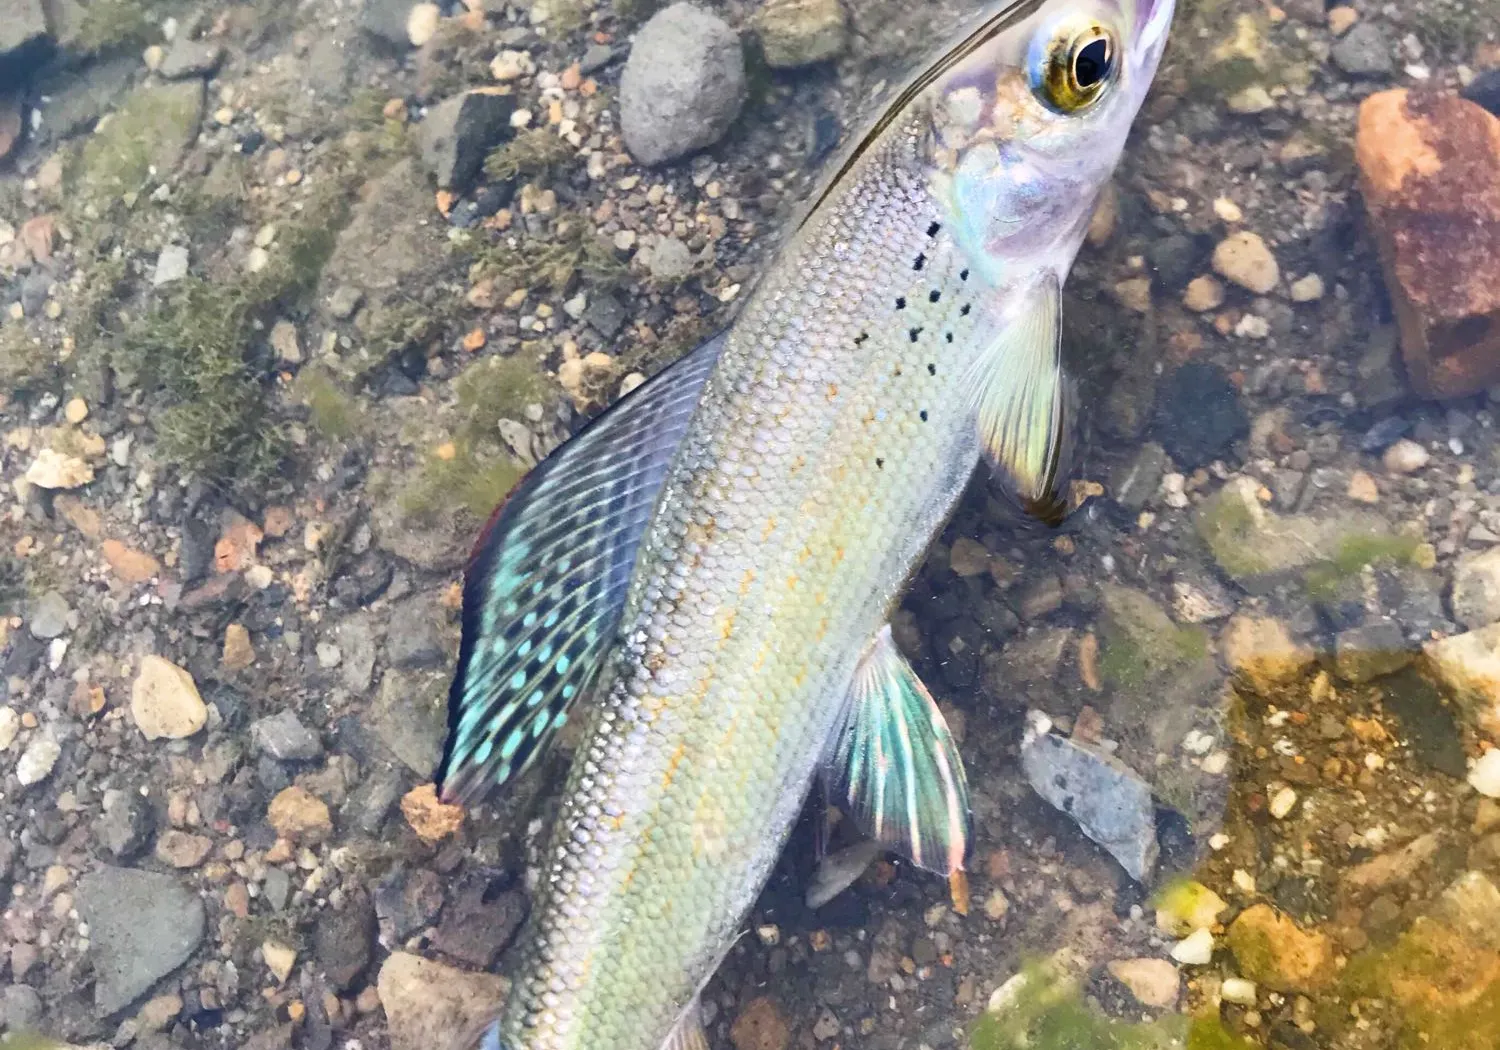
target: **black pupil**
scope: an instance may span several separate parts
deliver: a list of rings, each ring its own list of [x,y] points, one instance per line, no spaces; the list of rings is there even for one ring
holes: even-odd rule
[[[1074,64],[1075,77],[1078,85],[1082,88],[1091,88],[1105,80],[1109,74],[1111,62],[1107,40],[1101,38],[1091,41],[1078,52]]]

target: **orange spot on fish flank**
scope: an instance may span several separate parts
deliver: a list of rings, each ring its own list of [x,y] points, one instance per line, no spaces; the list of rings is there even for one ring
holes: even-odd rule
[[[661,786],[664,791],[669,787],[675,777],[677,769],[685,754],[686,743],[680,743],[669,760],[667,768],[663,777]]]
[[[738,589],[739,596],[743,598],[748,596],[752,584],[756,577],[754,570],[746,570]]]
[[[728,641],[732,635],[737,616],[737,612],[731,609],[722,619],[722,623],[720,629],[720,636],[722,641]]]
[[[766,520],[763,530],[762,537],[763,542],[768,540],[774,532],[777,526],[777,519],[773,516]]]
[[[793,573],[786,578],[786,584],[789,590],[795,590],[799,583],[799,577],[797,574]]]
[[[804,545],[798,553],[798,559],[799,563],[804,563],[813,557],[813,552],[809,546]]]
[[[794,474],[800,471],[806,464],[806,460],[805,456],[799,455],[794,459],[789,471]]]
[[[845,557],[845,552],[844,547],[835,547],[832,558],[832,565],[835,566],[839,565]]]
[[[827,385],[826,394],[826,399],[831,402],[837,399],[838,393],[838,388],[837,384],[831,383]]]

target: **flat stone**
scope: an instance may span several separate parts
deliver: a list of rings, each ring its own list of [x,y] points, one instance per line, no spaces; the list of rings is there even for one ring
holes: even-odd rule
[[[313,940],[313,956],[321,971],[336,991],[345,992],[355,987],[371,961],[378,935],[375,911],[365,894],[356,894],[342,910],[323,913],[314,929]]]
[[[739,114],[748,93],[741,40],[721,18],[689,3],[674,3],[653,16],[637,33],[620,82],[620,122],[627,149],[639,163],[649,166],[663,164],[706,148],[722,138]]]
[[[1271,697],[1276,690],[1297,680],[1316,663],[1316,653],[1310,645],[1295,640],[1286,624],[1278,619],[1238,615],[1229,621],[1220,639],[1220,646],[1229,669],[1247,683],[1254,692],[1263,697]]]
[[[27,616],[29,629],[32,635],[39,640],[48,641],[61,636],[68,630],[68,620],[71,610],[65,598],[55,590],[49,590],[29,606]]]
[[[447,679],[441,672],[405,672],[393,669],[384,674],[369,720],[376,734],[398,759],[424,779],[431,779],[439,762],[446,733]]]
[[[24,788],[40,782],[49,776],[61,755],[61,748],[57,740],[47,733],[43,732],[33,737],[28,744],[17,763],[15,773],[17,779]]]
[[[440,187],[460,192],[470,187],[478,175],[487,154],[510,133],[510,119],[516,108],[515,95],[500,94],[499,89],[479,88],[447,100],[432,109],[416,131],[424,165]]]
[[[175,739],[190,737],[203,728],[207,720],[207,709],[192,677],[187,671],[156,655],[147,655],[142,660],[140,668],[132,687],[131,706],[132,715],[138,727],[148,740],[164,738]]]
[[[1500,735],[1500,623],[1477,630],[1428,643],[1424,647],[1424,654],[1437,676],[1450,691],[1472,721],[1483,731],[1492,736]]]
[[[1433,917],[1454,929],[1472,942],[1492,952],[1500,952],[1500,891],[1486,875],[1477,871],[1470,871],[1461,875],[1444,890],[1432,911]]]
[[[1392,674],[1410,664],[1415,657],[1414,647],[1408,644],[1399,625],[1390,619],[1376,622],[1340,632],[1335,639],[1335,669],[1340,678],[1351,683],[1361,684]]]
[[[200,40],[192,40],[180,35],[168,51],[158,72],[163,77],[170,80],[209,76],[217,70],[224,57],[224,47],[216,42]]]
[[[1118,760],[1051,733],[1029,731],[1021,749],[1023,771],[1034,790],[1050,804],[1073,819],[1088,837],[1108,851],[1137,883],[1148,880],[1155,867],[1159,851],[1155,826],[1155,808],[1150,787],[1135,773]]]
[[[1358,77],[1376,77],[1390,74],[1394,68],[1391,45],[1378,25],[1369,21],[1360,21],[1350,29],[1335,43],[1330,52],[1330,57],[1336,66],[1348,75]]]
[[[106,200],[140,190],[149,183],[167,180],[197,137],[205,103],[205,83],[201,80],[145,85],[129,93],[111,116],[82,146],[76,190],[87,198]]]
[[[421,599],[394,611],[391,620],[391,628],[387,631],[386,656],[391,666],[404,670],[414,670],[436,667],[444,663],[447,656],[438,624],[429,603]]]
[[[1241,913],[1228,930],[1227,941],[1243,976],[1264,987],[1283,992],[1311,994],[1326,988],[1335,977],[1333,944],[1323,933],[1303,931],[1293,920],[1265,904],[1257,904]]]
[[[1217,273],[1234,283],[1258,295],[1266,295],[1275,289],[1280,279],[1280,271],[1276,258],[1259,234],[1248,231],[1241,231],[1228,237],[1217,246],[1213,254],[1213,267]]]
[[[1500,240],[1500,120],[1477,104],[1453,95],[1398,89],[1374,94],[1361,103],[1355,150],[1362,192],[1401,330],[1401,345],[1413,386],[1424,396],[1450,398],[1477,393],[1500,381],[1500,259],[1492,249]]]
[[[799,68],[835,59],[843,53],[848,43],[847,19],[841,0],[768,0],[754,22],[761,41],[767,64],[773,68]]]
[[[94,964],[94,1000],[97,1013],[105,1018],[122,1010],[144,995],[157,981],[176,970],[189,959],[205,935],[206,921],[202,900],[169,875],[106,866],[79,878],[75,899],[81,917],[89,926],[90,953]]]
[[[1500,621],[1500,546],[1481,553],[1463,555],[1454,568],[1451,602],[1452,613],[1457,622],[1470,629],[1485,627]]]
[[[324,751],[318,734],[302,724],[293,711],[283,710],[271,716],[257,720],[251,726],[251,737],[256,747],[280,761],[311,761],[320,757]]]
[[[1180,978],[1177,968],[1172,963],[1162,959],[1142,958],[1111,961],[1107,968],[1109,973],[1130,991],[1137,1001],[1146,1006],[1157,1009],[1169,1009],[1175,1006],[1180,992]]]
[[[524,893],[514,890],[491,894],[489,879],[481,877],[462,884],[451,894],[432,942],[437,950],[456,961],[482,969],[490,969],[514,937],[527,915],[527,903]]]
[[[168,245],[162,248],[158,256],[152,280],[153,287],[161,287],[180,281],[189,274],[189,249],[183,245]]]
[[[27,482],[39,488],[54,490],[70,490],[79,488],[92,482],[95,477],[93,467],[85,460],[50,449],[42,449],[27,470],[25,477]]]
[[[316,844],[325,840],[332,831],[331,815],[327,804],[301,787],[292,786],[284,789],[272,800],[267,815],[267,820],[280,836],[289,840],[309,844]]]
[[[386,1016],[391,1050],[431,1050],[434,1033],[465,1031],[483,1022],[506,1000],[510,982],[504,977],[466,971],[405,952],[394,952],[382,964],[377,980],[379,998]]]
[[[175,868],[184,869],[195,868],[207,858],[213,847],[213,841],[205,836],[196,835],[177,829],[167,829],[158,839],[156,847],[156,856],[158,860]]]
[[[9,80],[11,70],[16,70],[18,80],[21,67],[29,68],[34,61],[42,56],[43,46],[49,34],[49,26],[42,0],[11,0],[5,11],[5,17],[0,19],[0,68],[5,69]]]

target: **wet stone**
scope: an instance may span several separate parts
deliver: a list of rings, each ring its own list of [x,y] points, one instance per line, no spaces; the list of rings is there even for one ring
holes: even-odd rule
[[[90,929],[90,949],[95,969],[94,1005],[100,1017],[113,1015],[139,998],[159,980],[186,962],[203,938],[207,921],[202,901],[170,875],[105,866],[78,879],[76,898],[79,913]]]
[[[462,191],[468,188],[479,174],[486,155],[510,133],[510,119],[516,108],[515,96],[487,88],[473,90],[445,101],[432,109],[417,131],[424,164],[440,188]]]
[[[1048,732],[1032,733],[1022,746],[1022,765],[1029,784],[1044,800],[1073,819],[1088,837],[1105,848],[1137,882],[1147,881],[1154,870],[1159,850],[1156,836],[1154,804],[1150,787],[1134,772],[1115,759]]]
[[[1414,668],[1408,667],[1383,679],[1380,684],[1383,708],[1399,720],[1403,736],[1416,760],[1437,771],[1458,780],[1465,776],[1467,768],[1462,732],[1454,712],[1436,687]]]
[[[127,861],[139,856],[149,844],[155,828],[154,812],[147,801],[135,791],[124,791],[106,796],[103,812],[96,826],[96,833],[115,860]]]
[[[433,947],[457,961],[479,969],[488,969],[510,943],[527,914],[526,896],[515,890],[496,890],[492,888],[496,880],[482,876],[470,880],[456,889],[443,911],[443,917],[433,940]]]
[[[40,994],[33,988],[24,984],[10,984],[0,991],[0,1026],[13,1032],[24,1031],[34,1028],[42,1018],[45,1009]]]
[[[1390,43],[1379,26],[1372,21],[1360,21],[1331,48],[1330,57],[1336,66],[1346,74],[1356,77],[1376,77],[1390,74],[1394,68]]]
[[[1223,369],[1214,364],[1191,362],[1179,368],[1166,379],[1158,390],[1153,435],[1178,467],[1186,473],[1227,455],[1235,441],[1249,436],[1249,420],[1237,392]]]
[[[842,4],[837,0],[767,0],[756,21],[767,64],[774,68],[790,69],[804,67],[837,58],[847,46],[847,20]]]
[[[360,893],[341,910],[323,914],[314,929],[313,953],[316,964],[336,991],[345,992],[356,986],[371,961],[376,942],[377,922],[374,909],[369,899]]]
[[[1166,453],[1162,446],[1154,442],[1146,442],[1133,458],[1115,469],[1110,475],[1109,488],[1115,499],[1120,505],[1131,511],[1140,511],[1156,494],[1169,465]]]
[[[318,734],[305,726],[291,710],[284,710],[274,715],[255,721],[251,727],[251,737],[256,747],[280,761],[310,761],[322,756],[323,750]]]
[[[386,655],[390,665],[403,670],[414,670],[436,667],[443,663],[446,655],[438,625],[427,603],[419,601],[393,611],[390,627],[387,632]]]
[[[215,72],[224,58],[224,47],[216,42],[190,39],[179,37],[167,53],[159,71],[161,76],[170,80],[207,76]]]
[[[1481,553],[1464,555],[1455,566],[1451,596],[1453,618],[1468,629],[1477,629],[1500,621],[1500,546]]]
[[[1333,978],[1334,951],[1332,943],[1321,932],[1306,932],[1291,919],[1265,904],[1257,904],[1243,912],[1228,929],[1227,940],[1243,975],[1258,984],[1278,991],[1312,993],[1326,986]]]
[[[1335,669],[1340,678],[1352,683],[1362,684],[1395,672],[1411,663],[1415,655],[1412,646],[1408,644],[1399,625],[1392,620],[1383,620],[1339,633],[1335,641]]]
[[[397,941],[403,941],[413,933],[436,920],[443,907],[445,898],[442,880],[436,873],[425,868],[397,874],[383,881],[376,890],[375,903],[377,916],[383,928]]]
[[[790,1030],[787,1023],[775,1001],[769,997],[761,996],[750,1001],[740,1012],[730,1029],[730,1041],[735,1050],[786,1050],[790,1040]]]
[[[68,630],[68,620],[71,610],[65,598],[58,591],[52,590],[45,593],[31,605],[28,611],[29,629],[34,638],[45,641],[58,638]]]
[[[384,674],[369,721],[376,734],[392,753],[421,777],[430,778],[436,770],[446,733],[446,677],[439,672],[407,672],[392,669]]]
[[[387,958],[380,968],[377,983],[379,1000],[387,1017],[391,1050],[431,1050],[434,1033],[462,1031],[491,1015],[497,1003],[504,1002],[510,983],[503,977],[473,973],[403,952],[396,952]]]

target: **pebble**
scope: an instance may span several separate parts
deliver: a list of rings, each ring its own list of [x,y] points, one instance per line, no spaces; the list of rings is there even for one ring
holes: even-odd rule
[[[1214,949],[1214,937],[1208,929],[1199,929],[1174,945],[1170,953],[1172,958],[1183,965],[1204,966],[1211,962]]]
[[[279,984],[285,984],[290,977],[296,963],[297,955],[295,950],[278,942],[268,941],[261,945],[261,956],[266,965]]]
[[[1232,672],[1239,676],[1259,695],[1269,698],[1277,688],[1297,679],[1316,662],[1316,654],[1312,647],[1295,641],[1287,624],[1277,618],[1242,615],[1231,618],[1220,638],[1220,647],[1226,663]]]
[[[303,355],[296,326],[290,320],[280,319],[273,325],[269,339],[270,346],[276,351],[278,359],[282,364],[298,364],[302,362]]]
[[[28,624],[30,632],[37,640],[48,641],[60,637],[68,630],[68,621],[71,610],[65,598],[55,590],[49,590],[33,603],[28,610]]]
[[[1226,106],[1231,112],[1242,115],[1252,115],[1261,113],[1274,108],[1275,100],[1263,85],[1253,84],[1231,95],[1226,100]]]
[[[1176,1005],[1180,990],[1180,978],[1177,968],[1166,960],[1149,958],[1111,961],[1107,968],[1109,973],[1129,990],[1139,1003],[1152,1008],[1169,1009]]]
[[[420,48],[430,41],[437,31],[441,18],[441,9],[437,3],[424,2],[414,5],[409,12],[406,23],[407,36],[412,46]]]
[[[1156,911],[1155,920],[1158,928],[1175,937],[1184,937],[1198,930],[1212,927],[1229,906],[1216,892],[1199,882],[1187,880],[1170,885],[1162,892]]]
[[[1388,472],[1395,474],[1410,474],[1420,470],[1428,464],[1431,456],[1423,446],[1409,439],[1402,438],[1386,449],[1383,458],[1383,463]]]
[[[627,150],[640,163],[651,167],[675,160],[718,142],[738,116],[748,94],[743,52],[738,35],[722,19],[692,4],[678,2],[659,11],[637,32],[619,87],[620,125]]]
[[[790,1040],[790,1029],[775,1001],[768,996],[760,996],[750,1001],[740,1012],[730,1029],[730,1042],[736,1050],[786,1050]]]
[[[85,400],[75,396],[66,403],[64,410],[64,416],[67,422],[76,426],[88,418],[89,412],[89,406]]]
[[[507,49],[501,51],[491,63],[490,70],[492,77],[499,82],[506,83],[531,75],[536,69],[529,52]]]
[[[1223,980],[1220,989],[1220,996],[1223,1001],[1242,1006],[1255,1006],[1257,1001],[1257,987],[1253,982],[1240,977],[1234,977]]]
[[[1460,558],[1455,566],[1451,595],[1451,607],[1455,620],[1470,630],[1486,627],[1500,621],[1500,546],[1481,553],[1469,554]]]
[[[1209,275],[1202,275],[1190,281],[1184,292],[1183,297],[1184,306],[1191,311],[1202,313],[1212,311],[1219,308],[1225,300],[1225,290],[1221,282]]]
[[[1272,817],[1279,819],[1283,819],[1290,815],[1297,803],[1298,796],[1295,790],[1290,787],[1283,787],[1272,796],[1268,804],[1268,809]]]
[[[1324,281],[1319,274],[1309,274],[1292,283],[1290,290],[1290,296],[1293,301],[1299,303],[1308,303],[1317,301],[1322,299],[1325,293]]]
[[[52,490],[72,490],[91,483],[94,479],[94,470],[85,460],[44,448],[27,470],[25,477],[27,482],[37,487]]]
[[[1360,21],[1351,28],[1335,43],[1330,52],[1330,57],[1334,64],[1345,73],[1354,77],[1379,77],[1390,73],[1395,69],[1390,45],[1379,26],[1369,21]]]
[[[225,629],[221,658],[221,666],[228,671],[242,670],[251,666],[255,659],[255,652],[248,629],[243,624],[231,623]]]
[[[767,0],[755,22],[767,64],[773,68],[789,69],[805,67],[834,59],[843,53],[848,43],[847,17],[841,0]]]
[[[1230,926],[1226,938],[1243,977],[1274,991],[1312,993],[1326,986],[1333,976],[1334,950],[1330,939],[1320,932],[1305,932],[1290,918],[1266,904],[1256,904],[1240,914]]]
[[[1481,794],[1489,798],[1500,798],[1500,750],[1490,749],[1475,761],[1468,774],[1468,783]]]
[[[311,761],[320,757],[324,751],[318,735],[303,724],[291,710],[284,710],[274,715],[258,720],[251,725],[251,738],[256,747],[279,761]]]
[[[1328,10],[1326,16],[1329,30],[1336,37],[1344,36],[1359,20],[1359,13],[1354,7],[1341,5]]]
[[[1351,499],[1357,502],[1368,504],[1377,504],[1381,498],[1375,479],[1365,471],[1356,471],[1351,476],[1346,494]]]
[[[391,954],[382,965],[376,981],[379,1003],[386,1017],[391,1050],[432,1050],[434,1033],[463,1030],[491,1016],[496,1004],[505,1000],[510,984],[506,978],[485,973],[471,973],[406,952],[398,951]]]
[[[142,659],[139,672],[132,686],[131,711],[137,726],[148,740],[165,738],[180,739],[192,736],[205,726],[207,719],[207,709],[192,677],[186,670],[156,655],[148,655]]]
[[[456,833],[462,825],[464,812],[462,807],[445,804],[438,799],[434,785],[429,783],[414,788],[401,799],[400,808],[408,823],[422,840],[429,843],[436,843]]]
[[[280,791],[270,804],[267,814],[267,820],[280,836],[294,842],[313,844],[323,841],[332,831],[331,815],[327,804],[301,787],[293,785]]]
[[[104,866],[79,877],[75,898],[79,914],[88,927],[88,944],[94,967],[94,1006],[101,1018],[118,1012],[147,992],[154,984],[186,962],[203,939],[206,928],[205,908],[198,895],[179,884],[174,876],[141,870]]]
[[[16,764],[15,774],[22,786],[29,786],[40,782],[51,774],[61,754],[61,746],[50,734],[42,733],[32,738]]]
[[[1261,236],[1251,231],[1240,231],[1220,242],[1213,252],[1213,267],[1215,272],[1232,282],[1258,295],[1268,295],[1279,283],[1280,271],[1275,257]]]
[[[158,839],[155,852],[158,859],[174,868],[185,869],[194,868],[203,863],[213,848],[213,841],[205,836],[196,835],[174,828],[163,832]]]
[[[14,708],[7,706],[0,706],[0,752],[5,752],[12,746],[21,731],[21,718]]]
[[[956,539],[949,552],[949,569],[960,577],[966,578],[984,575],[989,571],[991,560],[990,552],[978,540],[964,536]]]
[[[158,256],[152,280],[153,286],[160,287],[179,281],[186,277],[189,271],[189,249],[184,245],[169,245],[162,248]]]

